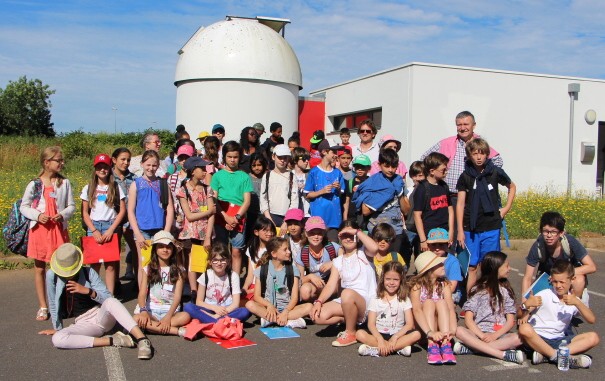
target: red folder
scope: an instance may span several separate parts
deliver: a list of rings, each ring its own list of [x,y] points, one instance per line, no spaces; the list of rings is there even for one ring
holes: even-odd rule
[[[222,211],[225,211],[228,216],[234,217],[240,209],[240,206],[224,201],[218,201],[221,207]],[[221,213],[217,213],[215,218],[216,220],[215,224],[217,224],[224,227],[226,223]],[[234,230],[238,232],[243,232],[245,222],[245,218],[242,218],[236,226]],[[241,216],[244,217],[246,216]]]
[[[103,244],[98,244],[92,236],[81,237],[81,243],[84,259],[84,264],[91,264],[118,261],[120,260],[120,247],[118,238],[116,233],[114,233],[111,240]]]

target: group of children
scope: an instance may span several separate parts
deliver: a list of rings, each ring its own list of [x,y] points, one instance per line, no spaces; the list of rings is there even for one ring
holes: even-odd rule
[[[468,162],[458,184],[456,214],[444,181],[449,161],[440,153],[429,154],[423,162],[413,162],[409,173],[415,185],[410,193],[405,186],[406,167],[398,158],[401,143],[392,137],[383,139],[377,163],[360,154],[351,163],[351,150],[346,146],[332,146],[325,138],[314,143],[315,153],[278,144],[272,149],[272,166],[263,155],[250,154],[250,174],[238,169],[243,152],[237,141],[223,144],[221,170],[183,145],[177,151],[177,166],[168,180],[155,176],[161,162],[157,151],[147,149],[141,157],[142,176],[136,178],[128,169],[131,153],[124,148],[94,157],[92,178],[82,191],[82,218],[88,234],[100,245],[124,236],[131,249],[139,293],[134,319],[127,319],[112,296],[118,283],[119,262],[105,263],[105,290],[99,284],[100,263],[84,270],[67,236],[66,223],[76,210],[70,183],[60,173],[65,163],[60,147],[49,147],[42,152],[40,177],[28,184],[20,210],[30,221],[28,256],[35,259],[36,288],[40,306],[36,319],[45,321],[50,313],[55,330],[60,330],[63,316],[89,316],[94,320],[112,316],[137,340],[140,358],[151,358],[151,345],[144,332],[185,336],[188,321],[214,322],[225,316],[245,321],[253,314],[259,317],[261,326],[277,325],[306,328],[305,316],[317,324],[344,324],[344,329],[332,344],[344,347],[361,341],[360,355],[411,354],[411,346],[425,337],[429,364],[455,364],[455,354],[478,352],[521,364],[525,353],[517,349],[522,342],[534,349],[533,362],[557,359],[545,345],[556,346],[559,333],[540,331],[549,323],[544,295],[532,295],[518,309],[508,279],[508,260],[500,251],[499,234],[503,218],[512,206],[516,188],[504,171],[490,163],[488,143],[478,137],[466,144]],[[566,296],[574,276],[574,266],[560,271],[552,264],[550,278],[560,276],[562,286],[548,296],[554,306],[564,305],[568,314],[578,312],[590,323],[595,317],[579,299]],[[455,239],[461,248],[467,248],[471,257],[466,289],[469,298],[463,306],[466,328],[458,326],[454,305],[462,300],[460,263],[449,251]],[[73,334],[52,342],[66,348],[107,345],[135,346],[133,339],[117,333],[105,341],[92,340],[105,332],[87,332],[91,339],[86,341]],[[568,336],[572,355],[587,350],[598,342],[596,334]],[[208,253],[207,269],[202,274],[191,270],[190,253],[202,245]],[[507,203],[501,207],[497,185],[509,188]],[[141,251],[151,245],[151,258],[146,266],[140,265]],[[575,356],[573,366],[589,367],[589,356]],[[597,270],[592,260],[579,270],[580,276]],[[405,278],[414,250],[416,275]],[[518,313],[521,324],[518,334],[510,333]],[[322,159],[309,171],[309,160],[314,153]],[[562,228],[543,236],[547,239],[564,232]],[[66,269],[80,271],[56,271],[54,260]],[[72,262],[57,259],[65,251]],[[184,293],[190,294],[191,302],[183,305]],[[360,324],[367,324],[368,331],[358,330]],[[111,318],[101,326],[110,329]],[[542,254],[557,258],[559,252]],[[52,269],[44,272],[49,261]]]

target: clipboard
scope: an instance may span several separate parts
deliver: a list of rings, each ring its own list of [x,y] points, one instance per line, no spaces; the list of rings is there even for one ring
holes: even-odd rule
[[[145,241],[147,244],[147,248],[143,249],[141,249],[141,255],[140,262],[143,267],[147,266],[149,263],[151,259],[152,244],[152,240],[147,240]]]
[[[201,245],[192,244],[189,262],[189,271],[198,273],[202,273],[206,272],[208,262],[208,258],[209,254],[205,247]]]
[[[543,274],[534,281],[530,287],[530,288],[523,296],[524,299],[527,299],[529,296],[531,291],[533,291],[534,296],[535,295],[539,292],[550,288],[551,286],[548,274],[544,272]]]
[[[103,244],[100,244],[96,242],[93,236],[89,236],[81,237],[81,244],[83,255],[83,264],[94,264],[119,261],[120,259],[120,247],[118,238],[116,233],[114,233],[110,241]]]

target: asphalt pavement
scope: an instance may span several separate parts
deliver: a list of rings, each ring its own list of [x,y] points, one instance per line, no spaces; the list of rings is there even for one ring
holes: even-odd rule
[[[590,305],[597,316],[596,324],[579,323],[578,332],[598,331],[602,343],[588,353],[594,358],[591,369],[571,370],[565,374],[557,370],[555,365],[545,364],[534,366],[527,361],[522,366],[482,356],[458,356],[458,364],[454,366],[432,366],[427,364],[425,350],[415,346],[411,357],[391,356],[385,358],[361,357],[357,354],[358,345],[335,349],[330,344],[338,332],[339,328],[309,325],[306,330],[297,330],[301,338],[268,340],[253,323],[255,319],[251,318],[245,328],[246,338],[256,342],[255,346],[227,350],[205,338],[189,342],[177,337],[149,336],[155,348],[155,357],[149,361],[137,360],[137,349],[98,348],[78,350],[59,350],[52,346],[50,337],[36,334],[39,330],[51,328],[50,321],[38,322],[34,319],[37,307],[33,282],[33,270],[0,271],[0,297],[2,301],[0,312],[0,327],[2,345],[0,349],[0,380],[80,379],[93,380],[185,380],[190,379],[225,380],[256,380],[276,378],[288,380],[330,380],[411,379],[415,380],[436,379],[470,379],[509,380],[561,378],[591,380],[602,379],[605,367],[604,333],[605,329],[605,251],[589,250],[599,270],[589,277]],[[503,250],[509,254],[512,269],[510,279],[517,292],[520,287],[525,253],[513,244],[513,250]],[[132,299],[123,302],[131,312],[136,301]]]

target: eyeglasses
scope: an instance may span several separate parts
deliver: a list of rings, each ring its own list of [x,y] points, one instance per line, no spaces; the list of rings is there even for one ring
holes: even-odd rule
[[[299,156],[297,160],[308,161],[310,160],[310,156],[306,155],[302,155],[304,156]]]
[[[161,141],[159,140],[154,140],[156,141],[151,141],[148,143],[153,144],[157,144],[155,145],[161,144]]]
[[[561,232],[558,230],[542,230],[542,235],[547,236],[555,236]]]
[[[358,130],[358,133],[361,134],[372,134],[373,132],[374,131],[370,129],[367,129],[363,130]]]
[[[212,264],[227,263],[227,259],[223,258],[219,259],[212,259]]]
[[[376,239],[376,242],[379,243],[383,243],[383,242],[387,244],[390,244],[392,241],[392,239],[380,238],[381,239]]]

